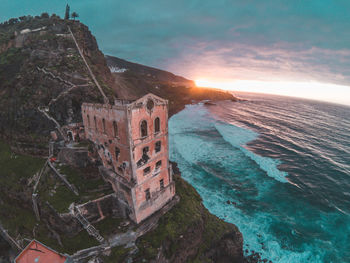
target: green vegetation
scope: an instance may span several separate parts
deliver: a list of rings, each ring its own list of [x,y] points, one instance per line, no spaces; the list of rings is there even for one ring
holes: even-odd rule
[[[11,150],[9,145],[1,141],[0,142],[0,187],[6,187],[6,191],[20,191],[26,188],[26,184],[27,180],[40,170],[43,165],[46,161],[44,159],[23,155],[17,155]]]
[[[0,83],[11,84],[9,83],[13,82],[17,74],[19,73],[22,63],[27,56],[28,58],[28,54],[22,51],[21,49],[12,47],[14,48],[10,48],[4,52],[0,53]]]
[[[95,199],[101,196],[101,195],[105,195],[113,192],[104,192],[102,193],[98,191],[99,187],[105,186],[106,182],[102,178],[98,172],[97,168],[77,168],[65,165],[60,168],[60,172],[66,175],[69,182],[73,184],[77,187],[80,194],[81,195],[89,199]]]
[[[39,195],[41,199],[47,201],[60,213],[68,212],[68,208],[71,203],[83,203],[97,198],[107,194],[112,193],[112,190],[109,191],[99,190],[99,187],[102,187],[106,184],[100,176],[97,169],[87,168],[76,168],[65,165],[59,168],[60,173],[66,175],[66,179],[72,184],[77,187],[80,196],[77,196],[53,174],[43,177],[39,186]]]
[[[100,244],[84,230],[74,236],[70,233],[61,236],[63,247],[60,246],[57,240],[53,237],[44,220],[38,222],[35,217],[31,204],[32,187],[27,185],[28,179],[30,178],[44,166],[45,159],[22,155],[15,154],[6,143],[0,141],[0,222],[9,232],[10,236],[17,237],[19,233],[22,237],[33,238],[33,228],[36,233],[36,239],[61,252],[70,253],[86,248]],[[55,195],[50,196],[48,191],[39,193],[40,198],[48,200],[57,210],[67,212],[67,208],[71,201],[80,200],[64,186],[59,183]],[[77,184],[83,192],[104,184],[103,180],[98,177],[89,180],[85,180],[80,177],[84,172],[78,172],[77,169],[66,166],[61,169],[67,174],[67,179]],[[43,176],[41,184],[41,190],[57,184],[57,178],[50,176]],[[116,219],[109,219],[104,227],[104,221],[99,222],[98,225],[106,235],[111,226],[117,226],[119,221]],[[97,194],[93,192],[92,197]],[[46,195],[40,196],[41,193]]]
[[[77,202],[81,199],[77,196],[66,186],[61,182],[54,175],[50,174],[41,179],[39,189],[39,196],[40,200],[44,201],[48,201],[59,213],[63,213],[68,212],[68,208],[71,203]]]
[[[72,17],[74,20],[79,17],[78,13],[74,12],[72,13]]]
[[[176,183],[176,191],[181,199],[177,205],[160,219],[159,225],[155,230],[148,233],[137,240],[137,244],[139,251],[137,257],[149,260],[154,259],[158,252],[160,247],[164,244],[168,244],[164,254],[169,258],[175,255],[181,245],[189,232],[203,228],[201,241],[201,245],[197,253],[198,256],[203,254],[210,246],[221,238],[223,234],[233,230],[234,226],[226,223],[208,212],[206,208],[202,205],[200,196],[193,187],[178,176],[173,176]],[[188,241],[190,245],[192,241]]]
[[[13,235],[31,233],[36,221],[35,216],[32,210],[32,207],[25,204],[22,200],[31,195],[31,189],[28,190],[27,183],[29,178],[41,169],[45,161],[44,159],[23,155],[16,155],[5,142],[0,141],[0,201],[0,221],[9,232]]]
[[[62,253],[73,254],[78,251],[87,248],[99,245],[98,241],[92,237],[84,230],[83,230],[73,237],[68,235],[61,235],[61,239],[63,247],[58,244],[58,241],[51,236],[47,236],[49,231],[45,225],[41,224],[38,230],[37,234],[36,239],[48,246]]]
[[[112,263],[121,262],[125,262],[129,252],[130,252],[131,248],[125,248],[121,246],[116,247],[112,248],[111,254],[108,256],[104,256],[103,258],[103,262],[106,263]]]
[[[124,233],[133,228],[133,226],[121,226],[121,223],[126,219],[122,218],[118,218],[108,217],[103,220],[93,225],[101,232],[99,233],[103,236],[106,236],[117,233]]]
[[[4,44],[11,40],[11,38],[15,37],[14,36],[14,35],[7,32],[1,32],[0,30],[0,47],[3,43]]]

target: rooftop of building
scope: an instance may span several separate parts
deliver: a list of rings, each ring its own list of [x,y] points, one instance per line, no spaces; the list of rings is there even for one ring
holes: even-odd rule
[[[68,257],[59,253],[52,249],[46,246],[38,241],[34,239],[23,250],[17,257],[15,260],[15,263],[49,263],[47,262],[54,263],[63,263],[68,262]]]
[[[118,106],[125,107],[131,105],[135,105],[144,100],[148,98],[151,98],[159,102],[166,104],[168,103],[168,100],[162,98],[158,96],[151,93],[149,93],[137,99],[129,99],[115,98],[113,106],[112,104],[108,104],[88,103],[83,103],[83,106],[91,106],[99,108],[110,108],[114,106]]]

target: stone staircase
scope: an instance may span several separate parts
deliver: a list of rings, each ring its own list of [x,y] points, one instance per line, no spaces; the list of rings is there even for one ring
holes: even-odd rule
[[[50,120],[55,123],[57,129],[60,133],[64,139],[65,140],[67,140],[67,137],[62,130],[62,129],[59,123],[52,117],[47,113],[48,109],[47,107],[40,107],[39,105],[38,110],[39,111]]]
[[[54,172],[63,182],[76,196],[79,196],[78,190],[77,189],[73,184],[69,183],[67,179],[66,180],[65,176],[60,173],[50,161],[47,162],[48,165]]]
[[[74,206],[71,210],[71,212],[73,215],[81,224],[88,233],[90,235],[94,237],[98,242],[102,243],[104,242],[104,238],[100,235],[98,230],[92,225],[90,223],[81,213],[79,209]]]
[[[75,86],[74,84],[68,81],[63,79],[59,76],[54,75],[53,73],[48,71],[43,68],[37,67],[37,70],[40,71],[46,75],[50,76],[53,79],[55,79],[61,82],[62,82],[67,85],[71,86]]]
[[[77,48],[77,49],[85,64],[91,77],[96,85],[100,93],[104,100],[105,105],[106,104],[109,104],[109,100],[103,91],[102,87],[99,84],[95,76],[87,62],[83,54],[82,50],[81,50],[75,37],[71,30],[71,29],[68,25],[68,29]]]

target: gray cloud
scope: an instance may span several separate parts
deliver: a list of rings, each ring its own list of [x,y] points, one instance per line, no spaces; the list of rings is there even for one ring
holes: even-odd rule
[[[78,12],[82,21],[88,25],[97,37],[100,47],[105,53],[156,67],[164,68],[191,78],[203,76],[227,78],[313,80],[345,84],[350,84],[350,15],[350,2],[346,0],[311,0],[305,1],[249,0],[245,1],[231,0],[179,0],[175,1],[165,0],[140,0],[126,1],[104,0],[97,1],[87,0],[70,0],[71,9]],[[45,11],[63,14],[65,3],[59,0],[45,1],[14,0],[10,1],[0,0],[2,7],[0,11],[0,19],[31,13],[36,14]]]

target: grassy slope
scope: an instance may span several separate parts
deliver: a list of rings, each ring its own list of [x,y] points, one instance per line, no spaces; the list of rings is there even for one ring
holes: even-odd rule
[[[44,164],[45,160],[28,156],[14,154],[8,145],[0,141],[0,189],[0,197],[1,201],[0,206],[0,221],[8,230],[9,228],[11,234],[26,233],[31,232],[35,224],[35,217],[31,207],[20,201],[28,196],[28,191],[26,184],[28,179],[34,175],[42,166]]]
[[[112,190],[108,191],[98,191],[98,188],[106,184],[100,176],[97,169],[93,169],[85,168],[79,169],[66,165],[64,165],[59,168],[60,173],[66,175],[66,179],[75,186],[77,187],[80,196],[77,196],[64,185],[57,177],[53,175],[42,178],[39,185],[39,194],[42,199],[48,201],[59,213],[63,213],[68,212],[68,208],[71,203],[83,203],[103,196],[107,194],[112,193]]]
[[[88,235],[86,231],[81,231],[74,236],[66,235],[61,235],[63,247],[58,244],[57,240],[51,236],[45,222],[36,220],[30,201],[32,191],[32,187],[27,187],[27,180],[40,170],[46,160],[26,155],[18,155],[11,151],[10,147],[5,143],[0,141],[0,212],[0,222],[9,232],[10,236],[17,237],[19,233],[22,237],[33,238],[33,229],[36,228],[36,239],[61,252],[68,253],[73,253],[78,250],[93,246],[98,245],[97,241]],[[62,190],[57,191],[55,195],[47,200],[53,202],[57,209],[67,212],[67,207],[72,200],[77,201],[75,196],[71,194],[67,188],[62,186]],[[94,185],[94,181],[85,180],[86,184],[82,183],[84,179],[75,177],[74,179],[74,168],[66,166],[63,170],[67,173],[67,180],[71,179],[75,183],[80,180],[79,184],[83,191]],[[44,188],[49,188],[50,184],[43,184]],[[45,201],[47,196],[40,197]],[[97,179],[96,184],[101,183]],[[75,175],[79,175],[76,170]],[[44,178],[50,178],[50,175]]]
[[[31,205],[17,199],[10,199],[11,195],[15,193],[24,194],[30,197],[31,189],[27,187],[27,179],[34,175],[40,169],[44,163],[44,159],[21,155],[15,155],[7,144],[0,142],[0,183],[2,190],[0,193],[1,200],[0,207],[0,221],[9,231],[12,236],[16,236],[20,234],[24,237],[32,238],[33,227],[37,224],[37,234],[36,238],[51,247],[59,251],[67,253],[73,253],[78,250],[99,244],[84,231],[79,233],[73,237],[66,235],[61,235],[62,242],[64,247],[60,247],[56,240],[49,235],[46,225],[42,222],[37,222],[31,207]],[[165,252],[166,256],[170,258],[177,252],[182,241],[180,236],[186,236],[193,226],[203,227],[205,230],[201,239],[201,243],[197,252],[198,257],[205,251],[225,233],[235,230],[234,226],[224,222],[208,212],[201,203],[201,198],[194,188],[178,176],[175,176],[176,190],[181,199],[180,203],[176,205],[173,209],[161,218],[157,229],[148,233],[137,241],[137,245],[140,250],[136,258],[143,258],[148,260],[154,258],[158,252],[158,248],[164,243],[168,243],[168,248]],[[75,196],[65,189],[61,193],[60,186],[53,198],[42,195],[49,200],[56,209],[65,211],[71,201],[77,201]],[[80,190],[89,189],[95,185],[94,181],[90,181],[86,180],[82,177],[80,172],[71,167],[64,167],[62,169],[73,183],[80,186]],[[113,227],[119,225],[120,219],[108,219],[97,224],[96,227],[101,230],[101,234],[105,235],[110,234]],[[127,249],[121,247],[113,248],[112,255],[109,259],[116,257],[125,258]],[[50,189],[50,183],[46,181],[41,184],[46,188]]]

